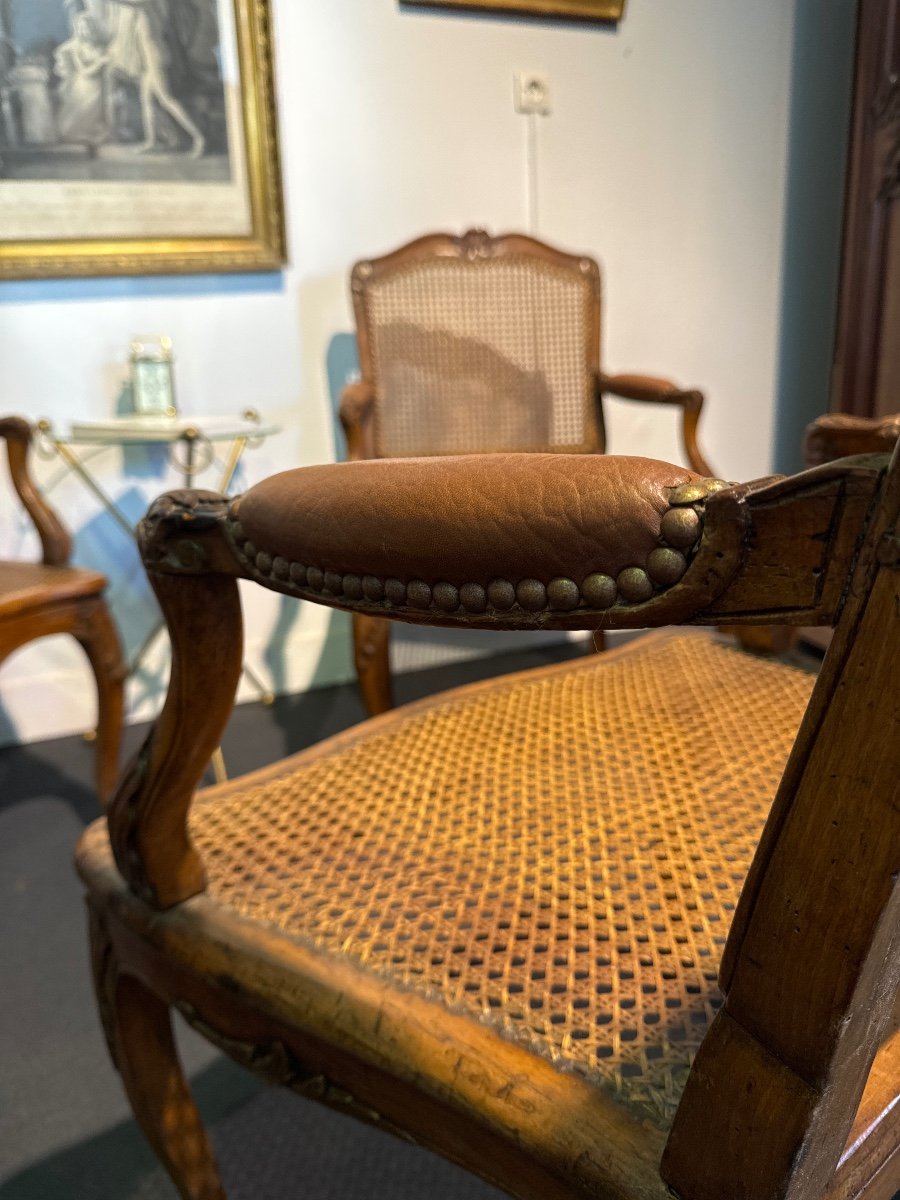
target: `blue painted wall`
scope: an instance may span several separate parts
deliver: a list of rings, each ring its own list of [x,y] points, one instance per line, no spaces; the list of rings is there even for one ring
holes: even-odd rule
[[[839,278],[841,236],[851,100],[857,0],[798,0],[790,105],[788,177],[774,455],[776,471],[790,472],[802,467],[802,442],[805,425],[828,409]]]

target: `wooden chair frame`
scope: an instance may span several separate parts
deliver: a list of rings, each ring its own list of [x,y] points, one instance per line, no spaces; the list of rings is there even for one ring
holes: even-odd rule
[[[530,258],[589,281],[591,300],[583,334],[586,371],[594,380],[594,399],[584,447],[587,452],[604,453],[607,445],[603,403],[604,396],[681,408],[681,431],[686,458],[692,469],[703,476],[714,475],[698,444],[697,431],[705,397],[698,389],[682,389],[668,379],[634,374],[605,375],[601,369],[601,337],[602,303],[600,268],[594,258],[569,254],[522,233],[493,236],[480,229],[471,229],[459,237],[445,233],[427,234],[381,257],[356,263],[351,271],[351,287],[357,335],[361,380],[347,385],[342,394],[339,414],[346,435],[348,460],[379,458],[376,432],[377,376],[367,296],[374,285],[411,270],[418,262],[431,262],[438,258],[475,262],[488,259]],[[365,705],[372,716],[394,706],[389,661],[390,624],[355,613],[353,619],[354,660]]]
[[[37,489],[28,471],[28,456],[32,435],[30,424],[20,417],[0,418],[0,435],[6,442],[11,481],[40,538],[42,546],[42,566],[24,582],[17,564],[0,564],[0,662],[30,641],[57,634],[72,634],[86,654],[96,681],[98,704],[96,752],[96,773],[98,793],[103,801],[108,798],[116,781],[123,720],[125,668],[118,633],[102,594],[106,582],[101,574],[70,567],[71,539],[61,521]]]
[[[142,554],[173,637],[172,679],[164,710],[111,805],[108,821],[113,860],[82,850],[81,869],[89,888],[98,997],[111,1048],[139,1122],[187,1200],[222,1200],[215,1164],[173,1049],[167,1011],[172,1006],[228,1053],[265,1077],[422,1140],[520,1197],[662,1200],[670,1186],[685,1200],[890,1200],[900,1160],[900,1031],[888,1037],[900,976],[900,680],[893,652],[900,630],[900,449],[893,455],[849,458],[787,478],[730,486],[714,480],[689,480],[669,495],[679,526],[699,523],[700,539],[681,578],[644,600],[624,595],[607,607],[554,604],[537,609],[527,588],[519,605],[476,612],[450,606],[437,586],[428,605],[418,584],[374,599],[336,572],[294,571],[284,528],[266,522],[274,500],[308,513],[309,530],[289,534],[311,549],[323,524],[339,530],[347,464],[288,473],[234,501],[203,492],[175,492],[157,502],[141,527]],[[225,912],[204,895],[204,866],[191,842],[187,821],[192,795],[230,710],[242,662],[238,578],[337,607],[441,625],[516,628],[623,628],[670,624],[835,624],[836,633],[783,777],[729,936],[719,978],[726,1000],[703,1042],[667,1142],[627,1124],[594,1089],[513,1044],[503,1049],[479,1023],[392,989],[387,981]],[[467,486],[469,466],[422,459],[423,483]],[[533,482],[549,469],[522,456],[506,456],[505,469]],[[198,922],[210,931],[200,953],[188,930]],[[396,463],[375,464],[384,483],[398,479]],[[623,463],[599,459],[597,482]],[[415,1062],[430,1064],[427,1080],[408,1066],[413,1045]],[[416,569],[414,547],[396,573]],[[286,990],[279,962],[290,964],[292,987]]]

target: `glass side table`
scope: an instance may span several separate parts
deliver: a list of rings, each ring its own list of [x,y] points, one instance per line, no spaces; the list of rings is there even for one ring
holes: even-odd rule
[[[59,433],[50,421],[43,419],[37,422],[37,449],[47,457],[58,456],[68,470],[76,475],[129,537],[135,537],[136,528],[101,483],[92,467],[94,458],[108,448],[135,445],[167,445],[172,466],[181,474],[183,487],[192,487],[196,476],[217,463],[216,444],[223,443],[225,447],[215,490],[227,496],[244,451],[280,431],[280,426],[263,420],[256,410],[247,409],[238,417],[217,415],[198,417],[129,415],[98,421],[76,421],[71,424],[67,433]],[[165,626],[160,620],[150,631],[128,664],[129,674],[134,674]],[[256,672],[245,662],[243,672],[258,692],[263,703],[272,704],[274,695]],[[220,751],[216,751],[213,763],[217,781],[226,778]]]
[[[37,424],[39,450],[43,447],[60,457],[98,499],[104,508],[130,536],[134,535],[134,527],[102,486],[89,465],[98,452],[106,448],[133,445],[168,444],[171,464],[182,474],[183,487],[192,487],[195,476],[215,463],[215,443],[229,443],[215,490],[227,495],[245,449],[280,431],[279,425],[265,422],[254,409],[246,409],[240,417],[214,415],[201,417],[125,416],[99,421],[72,422],[68,434],[59,434],[49,420],[41,419]],[[84,447],[95,447],[92,453]]]

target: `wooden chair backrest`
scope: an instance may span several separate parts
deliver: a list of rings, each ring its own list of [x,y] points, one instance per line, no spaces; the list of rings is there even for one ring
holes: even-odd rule
[[[32,438],[31,425],[21,417],[9,416],[0,418],[0,437],[6,441],[10,475],[13,486],[35,526],[42,544],[42,560],[45,565],[67,565],[71,552],[71,537],[55,512],[47,503],[33,482],[28,467],[28,456]]]
[[[837,628],[745,885],[726,948],[719,980],[727,998],[704,1042],[684,1094],[664,1159],[664,1178],[696,1200],[719,1200],[734,1179],[747,1179],[742,1198],[823,1196],[849,1131],[875,1055],[889,1026],[900,980],[900,531],[900,446],[859,545]]]
[[[491,236],[477,229],[460,236],[429,234],[383,257],[355,264],[351,282],[362,376],[375,396],[375,454],[382,457],[498,451],[594,451],[604,448],[596,389],[599,369],[601,300],[599,267],[591,258],[569,255],[525,235]]]

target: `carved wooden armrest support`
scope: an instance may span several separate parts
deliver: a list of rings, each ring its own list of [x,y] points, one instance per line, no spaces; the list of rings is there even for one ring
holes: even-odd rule
[[[339,410],[339,416],[347,439],[349,459],[354,460],[371,457],[374,450],[372,443],[372,423],[374,415],[375,393],[371,385],[363,381],[358,381],[346,385],[342,392]]]
[[[877,453],[889,453],[900,438],[900,414],[881,418],[872,418],[853,416],[846,414],[830,414],[821,417],[807,427],[804,447],[807,464],[812,466],[850,455]]]
[[[32,428],[24,418],[17,416],[0,417],[0,437],[6,440],[11,480],[18,495],[36,528],[42,544],[42,562],[50,567],[67,565],[71,552],[71,538],[54,511],[43,497],[31,478],[28,468],[28,455],[32,438]]]
[[[228,505],[226,498],[207,491],[182,490],[166,494],[154,502],[137,531],[144,564],[167,623],[172,649],[172,664],[169,687],[164,708],[122,781],[108,811],[109,834],[117,865],[133,891],[162,909],[201,891],[205,885],[204,869],[187,833],[187,816],[193,793],[220,738],[232,706],[242,663],[242,624],[236,577],[240,572],[223,535]]]

